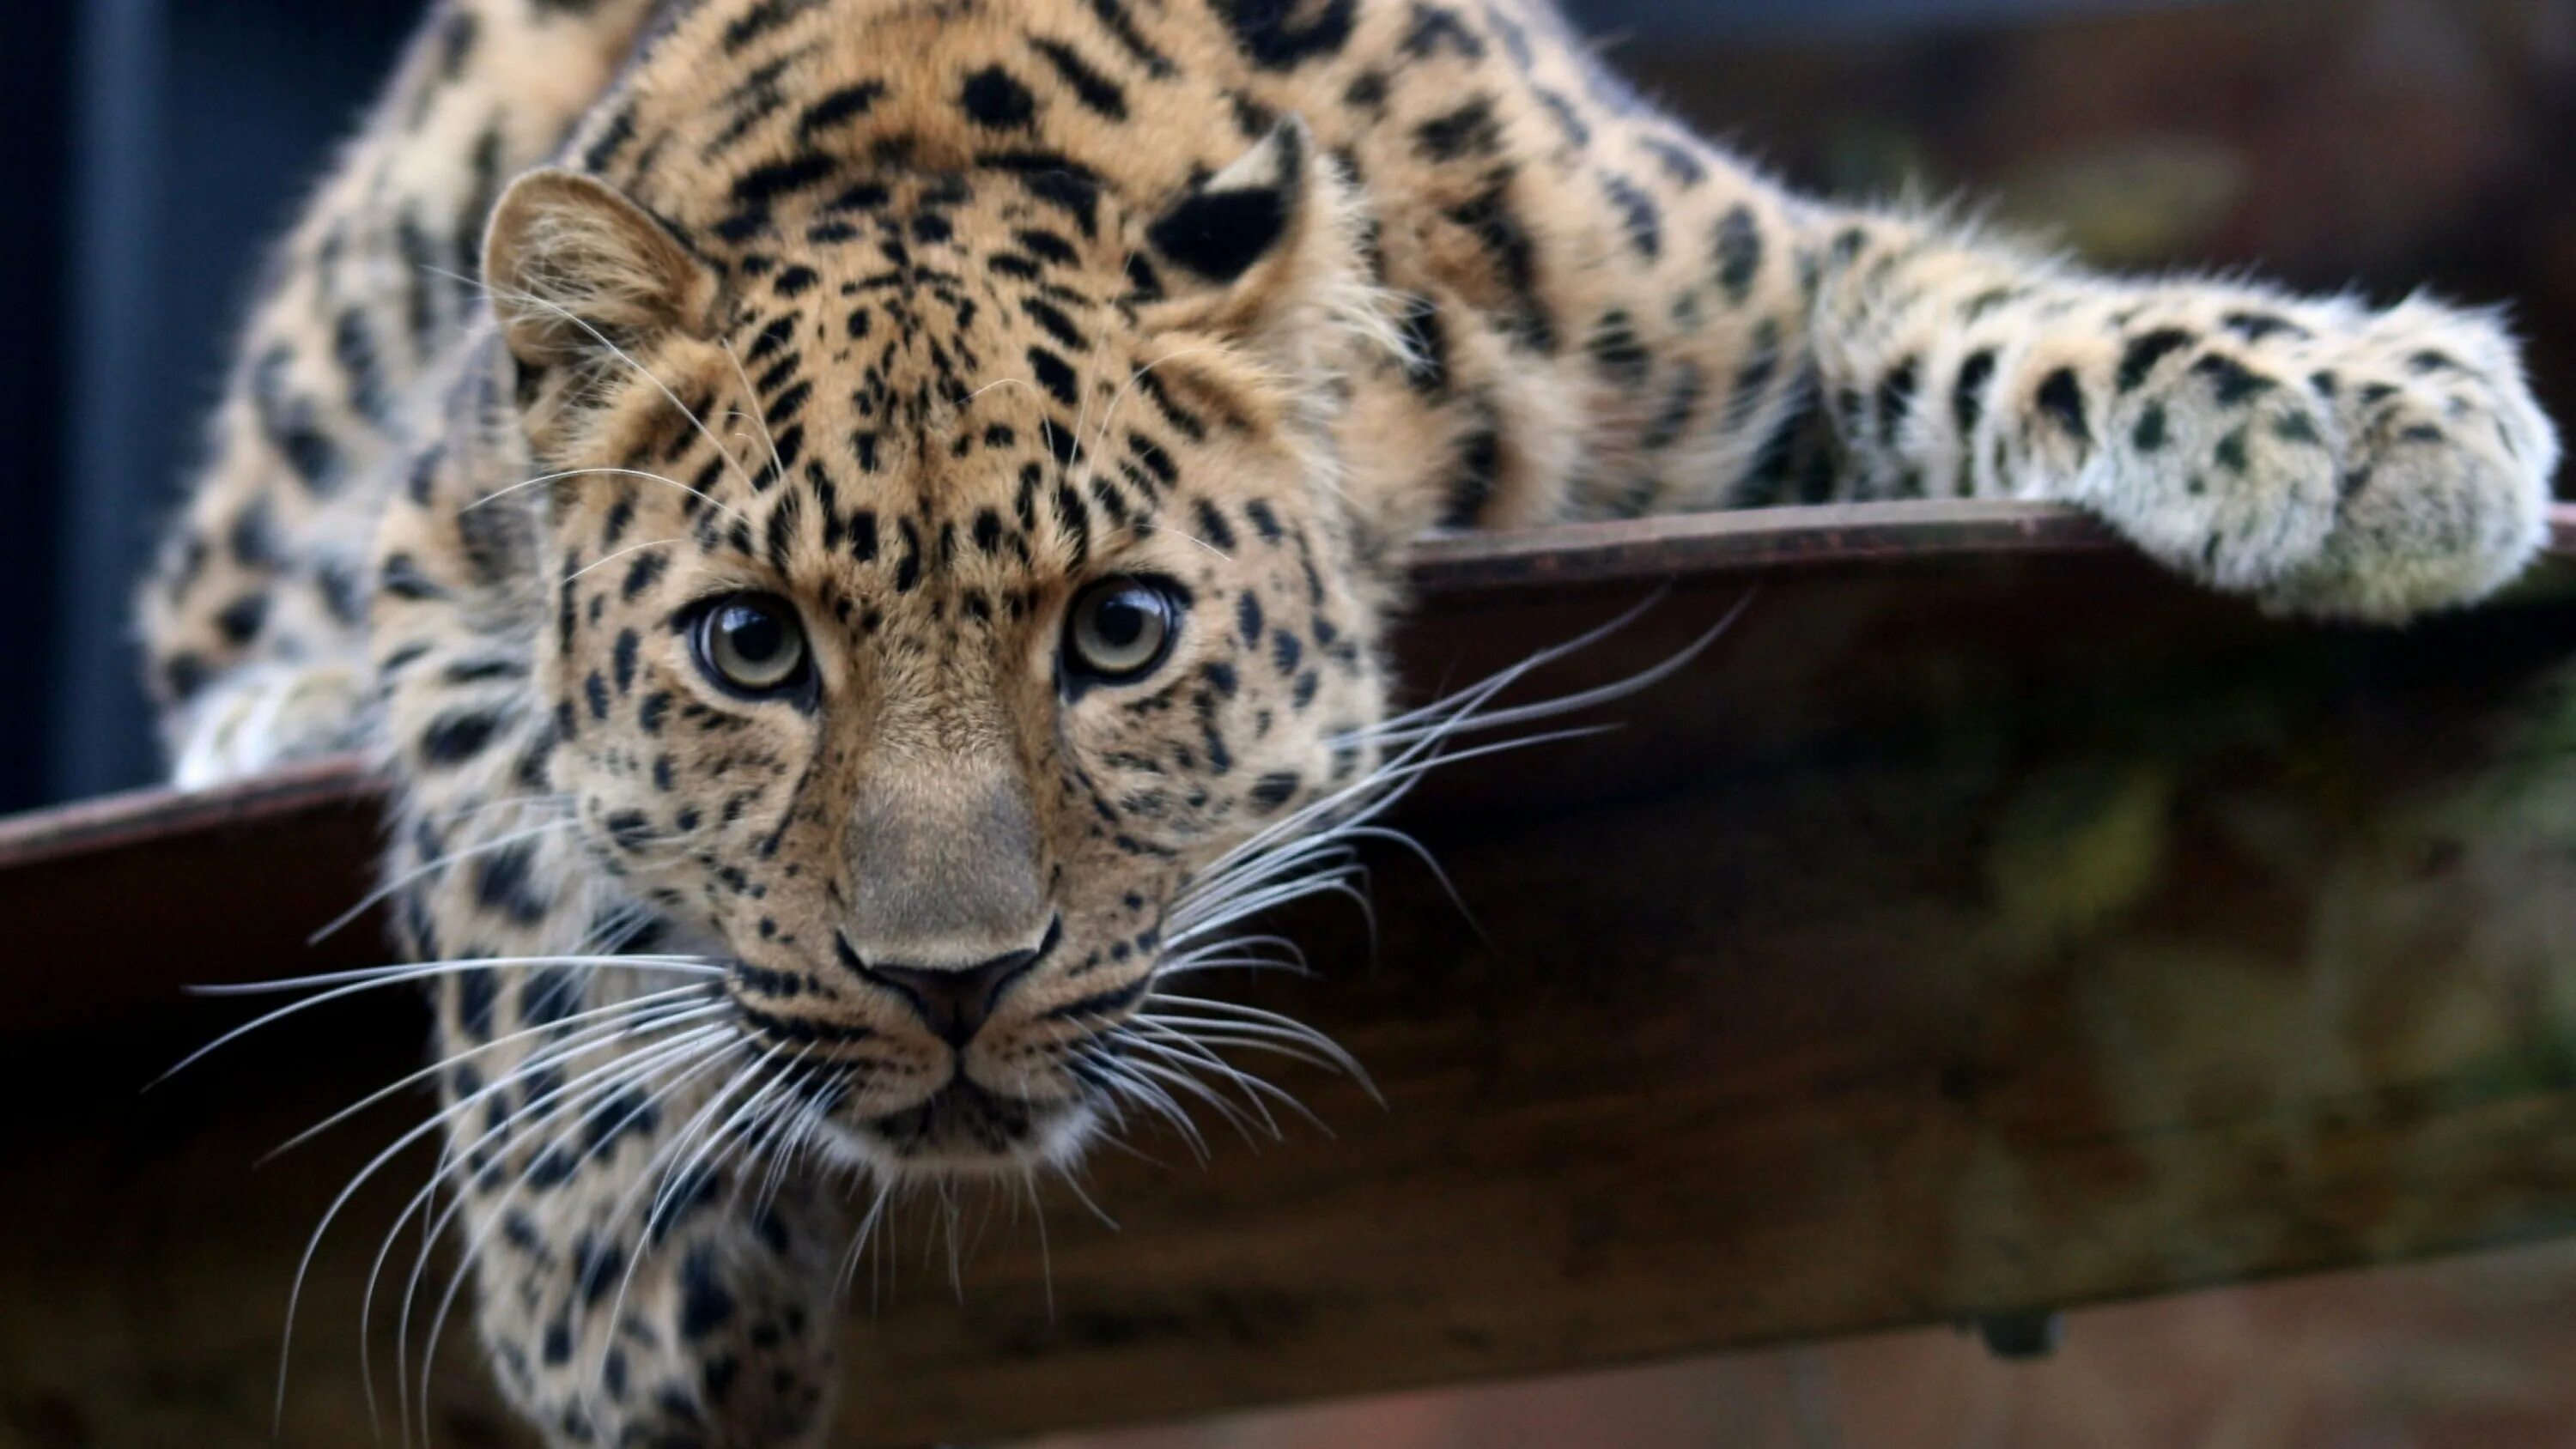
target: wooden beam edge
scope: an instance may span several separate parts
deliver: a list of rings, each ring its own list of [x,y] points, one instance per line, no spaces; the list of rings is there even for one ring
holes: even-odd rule
[[[1918,501],[1807,506],[1663,516],[1507,532],[1439,536],[1420,544],[1411,569],[1416,590],[1425,599],[1519,588],[1574,587],[1755,574],[1782,568],[1858,568],[2012,555],[2073,557],[2122,550],[2118,536],[2082,512],[2066,505],[1985,501]],[[0,871],[18,870],[163,835],[254,824],[314,811],[349,808],[376,793],[368,771],[354,756],[300,765],[217,789],[189,792],[152,787],[0,819]],[[2550,554],[2576,560],[2576,503],[2550,508]]]

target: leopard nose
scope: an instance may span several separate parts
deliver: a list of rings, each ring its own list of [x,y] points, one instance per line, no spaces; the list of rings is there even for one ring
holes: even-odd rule
[[[1036,948],[1015,951],[962,967],[930,967],[889,964],[864,967],[864,976],[899,993],[933,1034],[954,1048],[963,1049],[980,1032],[1011,987],[1041,961],[1055,942],[1058,928],[1051,928],[1045,940]]]

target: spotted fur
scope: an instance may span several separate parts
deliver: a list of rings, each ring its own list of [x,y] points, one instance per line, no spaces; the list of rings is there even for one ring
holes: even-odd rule
[[[2387,312],[2237,283],[2106,279],[1926,217],[1793,197],[1636,99],[1536,0],[445,0],[283,251],[216,423],[214,455],[142,606],[180,779],[199,783],[353,743],[376,750],[400,790],[387,876],[410,957],[436,963],[442,1079],[485,1340],[509,1393],[557,1443],[772,1445],[813,1435],[832,1393],[833,1250],[851,1225],[815,1160],[895,1182],[1067,1161],[1097,1129],[1119,1029],[1155,989],[1175,907],[1218,861],[1375,769],[1388,685],[1379,650],[1407,543],[1427,531],[1852,498],[2017,497],[2078,502],[2178,571],[2285,611],[2387,621],[2478,599],[2532,556],[2558,446],[2495,319],[2416,299]],[[1174,655],[1141,682],[1088,685],[1065,669],[1064,613],[1088,580],[1164,578],[1188,606]],[[696,611],[736,590],[790,600],[814,646],[813,687],[794,699],[729,694],[692,656]],[[921,985],[1009,960],[962,1036]],[[800,1157],[730,1150],[792,1129]]]

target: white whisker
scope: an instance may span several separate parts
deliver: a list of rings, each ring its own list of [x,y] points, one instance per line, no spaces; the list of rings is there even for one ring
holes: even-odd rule
[[[1244,1138],[1246,1144],[1258,1150],[1258,1141],[1253,1132],[1253,1124],[1232,1102],[1196,1077],[1159,1062],[1140,1060],[1130,1056],[1122,1061],[1121,1066],[1195,1097],[1213,1109]],[[1276,1128],[1274,1123],[1270,1129],[1275,1138]]]
[[[1052,1283],[1052,1262],[1051,1247],[1042,1198],[1033,1166],[1023,1164],[1019,1185],[1024,1190],[1031,1205],[1038,1239],[1041,1247],[1042,1289],[1048,1321],[1054,1323],[1056,1316],[1056,1304]]]
[[[1083,1187],[1070,1168],[1058,1167],[1058,1176],[1092,1216],[1113,1232],[1123,1232],[1121,1225],[1098,1204]]]
[[[574,581],[621,558],[650,549],[671,546],[690,542],[690,538],[678,537],[650,541],[621,548],[605,554],[600,558],[572,571],[565,576],[565,582]]]
[[[425,1210],[446,1178],[462,1168],[479,1175],[474,1159],[487,1153],[504,1161],[516,1151],[523,1136],[645,1083],[662,1070],[721,1049],[729,1030],[712,1024],[665,1039],[555,1085],[461,1147],[452,1141],[441,1165],[389,1229],[368,1276],[360,1314],[361,1369],[371,1423],[376,1413],[368,1327],[383,1270],[404,1221],[420,1211],[424,1235],[406,1284],[397,1322],[397,1411],[408,1443],[410,1424],[408,1385],[408,1330],[431,1247],[473,1198],[464,1185],[450,1204],[433,1217]],[[529,1154],[527,1168],[471,1233],[457,1271],[465,1273],[530,1171],[562,1147],[565,1132],[559,1131]],[[593,1042],[568,1055],[529,1058],[494,1085],[504,1087],[607,1043]],[[614,1123],[612,1135],[650,1108],[650,1093]]]
[[[750,487],[750,477],[720,440],[668,385],[585,319],[553,300],[514,289],[495,288],[481,279],[446,273],[464,285],[480,290],[488,298],[504,296],[547,310],[585,332],[603,349],[653,386],[718,453],[720,458]],[[737,510],[684,485],[675,485],[737,519],[746,517]]]
[[[759,392],[754,386],[730,338],[724,338],[720,344],[744,390],[749,410],[747,415],[758,429],[760,439],[768,451],[776,478],[782,483],[786,481],[786,465],[765,418]]]
[[[567,817],[527,827],[427,860],[386,881],[306,938],[307,946],[316,945],[363,916],[372,907],[396,894],[405,886],[454,864],[525,843],[579,825],[577,818]]]
[[[523,1029],[452,1054],[375,1091],[279,1144],[261,1159],[264,1164],[409,1088],[438,1078],[456,1066],[533,1037],[556,1034],[578,1022],[609,1016],[628,1018],[581,1030],[579,1038],[614,1039],[616,1033],[728,1010],[721,1002],[683,1011],[672,1010],[682,998],[703,997],[711,988],[693,984],[588,1010],[540,1026]]]
[[[1174,1034],[1157,1035],[1133,1031],[1120,1033],[1118,1039],[1129,1051],[1143,1051],[1175,1070],[1193,1074],[1202,1067],[1215,1071],[1222,1080],[1229,1080],[1244,1089],[1245,1075],[1205,1048],[1188,1047]],[[1259,1094],[1246,1089],[1247,1105],[1275,1141],[1283,1138],[1280,1126]]]
[[[751,1080],[752,1073],[743,1070],[717,1086],[703,1106],[647,1161],[635,1182],[612,1207],[602,1231],[617,1232],[628,1211],[636,1205],[637,1195],[649,1186],[653,1191],[652,1204],[639,1223],[638,1248],[630,1257],[604,1320],[612,1326],[618,1322],[635,1275],[657,1230],[667,1230],[672,1202],[668,1195],[676,1181],[684,1191],[689,1183],[686,1169],[675,1175],[666,1164],[686,1154],[694,1164],[696,1151],[691,1146],[698,1134],[720,1115],[733,1095]],[[591,1370],[595,1374],[601,1365],[594,1363]]]
[[[561,957],[494,958],[450,961],[395,968],[378,968],[319,976],[300,982],[274,982],[235,986],[202,986],[189,988],[192,995],[229,997],[291,990],[303,985],[345,981],[351,982],[272,1011],[224,1033],[182,1059],[145,1087],[147,1092],[234,1041],[281,1020],[338,999],[387,986],[486,969],[516,967],[570,967],[625,968],[722,977],[724,970],[692,957]]]
[[[524,479],[483,495],[459,509],[460,513],[473,511],[523,489],[584,476],[624,476],[663,483],[728,512],[734,511],[696,489],[661,474],[624,467],[596,466],[557,471]]]
[[[1340,1075],[1345,1070],[1339,1063],[1320,1053],[1264,1036],[1245,1035],[1225,1029],[1226,1023],[1207,1020],[1195,1021],[1141,1015],[1131,1019],[1132,1024],[1149,1036],[1163,1036],[1207,1047],[1228,1047],[1259,1051],[1295,1060]]]
[[[893,1181],[889,1179],[881,1184],[872,1203],[854,1231],[851,1243],[844,1255],[839,1278],[839,1296],[846,1297],[853,1288],[857,1265],[864,1249],[872,1239],[887,1207],[894,1189]]]
[[[1261,1102],[1266,1097],[1292,1110],[1329,1139],[1337,1135],[1296,1096],[1277,1085],[1224,1059],[1198,1038],[1186,1032],[1164,1029],[1132,1033],[1125,1039],[1131,1047],[1153,1051],[1178,1065],[1183,1061],[1199,1063],[1240,1088],[1271,1125],[1274,1137],[1280,1136],[1275,1120]],[[1282,1054],[1297,1055],[1292,1050]]]
[[[1086,1055],[1086,1068],[1117,1088],[1170,1124],[1202,1166],[1210,1161],[1210,1148],[1180,1103],[1158,1084],[1133,1074],[1125,1063],[1102,1046]]]
[[[528,1155],[527,1163],[498,1200],[489,1204],[468,1243],[434,1313],[424,1345],[420,1390],[423,1436],[427,1436],[429,1389],[436,1345],[464,1283],[491,1232],[505,1220],[510,1206],[526,1187],[538,1164],[563,1148],[566,1127]],[[678,1096],[689,1084],[727,1062],[741,1039],[738,1030],[722,1025],[705,1028],[687,1039],[689,1050],[667,1053],[652,1065],[651,1073],[686,1066],[685,1070],[651,1091],[619,1120],[618,1130]],[[398,1354],[408,1358],[404,1338],[412,1314],[413,1292],[417,1284],[417,1265],[413,1288],[407,1288],[402,1311],[403,1330],[398,1331]],[[622,1091],[649,1077],[650,1072],[627,1076],[618,1086]],[[614,1237],[616,1223],[612,1217],[605,1231]],[[407,1371],[406,1365],[398,1364],[398,1381]],[[644,1249],[639,1239],[638,1256]]]
[[[445,1124],[450,1119],[489,1099],[494,1093],[506,1089],[510,1079],[505,1077],[436,1113],[403,1134],[372,1158],[342,1189],[323,1214],[303,1252],[291,1288],[280,1365],[277,1408],[281,1421],[287,1366],[287,1351],[291,1341],[297,1306],[314,1257],[330,1225],[367,1181],[403,1152]]]

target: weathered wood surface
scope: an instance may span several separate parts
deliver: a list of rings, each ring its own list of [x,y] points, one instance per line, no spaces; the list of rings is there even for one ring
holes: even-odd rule
[[[1347,914],[1294,921],[1329,970],[1236,993],[1320,1023],[1374,1071],[1389,1105],[1300,1067],[1278,1073],[1336,1132],[1219,1148],[1203,1171],[1169,1135],[1140,1141],[1163,1165],[1102,1153],[1084,1179],[1120,1232],[1051,1190],[1045,1240],[995,1202],[953,1296],[928,1209],[900,1217],[888,1286],[857,1319],[847,1441],[906,1445],[1534,1372],[2138,1295],[2576,1233],[2576,565],[2564,555],[2497,608],[2395,634],[2282,624],[2169,581],[2067,517],[2028,509],[1874,509],[1641,524],[1438,546],[1403,656],[1426,689],[1583,631],[1670,580],[1648,618],[1549,675],[1548,693],[1604,681],[1666,656],[1761,583],[1738,628],[1680,676],[1608,712],[1619,733],[1464,766],[1413,801],[1406,821],[1452,872],[1483,936],[1399,853],[1378,859],[1376,953]],[[416,1024],[390,1005],[337,1017],[137,1103],[144,1063],[232,1018],[217,1007],[143,1013],[178,984],[322,967],[293,945],[354,895],[369,827],[355,775],[326,771],[211,802],[139,801],[0,830],[0,914],[17,949],[0,980],[16,1100],[61,1103],[0,1148],[10,1199],[0,1257],[0,1313],[0,1424],[43,1444],[266,1443],[269,1377],[291,1258],[332,1191],[401,1118],[254,1175],[256,1151],[415,1061]],[[356,1281],[402,1193],[370,1194],[317,1268],[283,1442],[341,1446],[357,1436]],[[452,1350],[438,1380],[441,1443],[507,1443],[468,1355]]]

